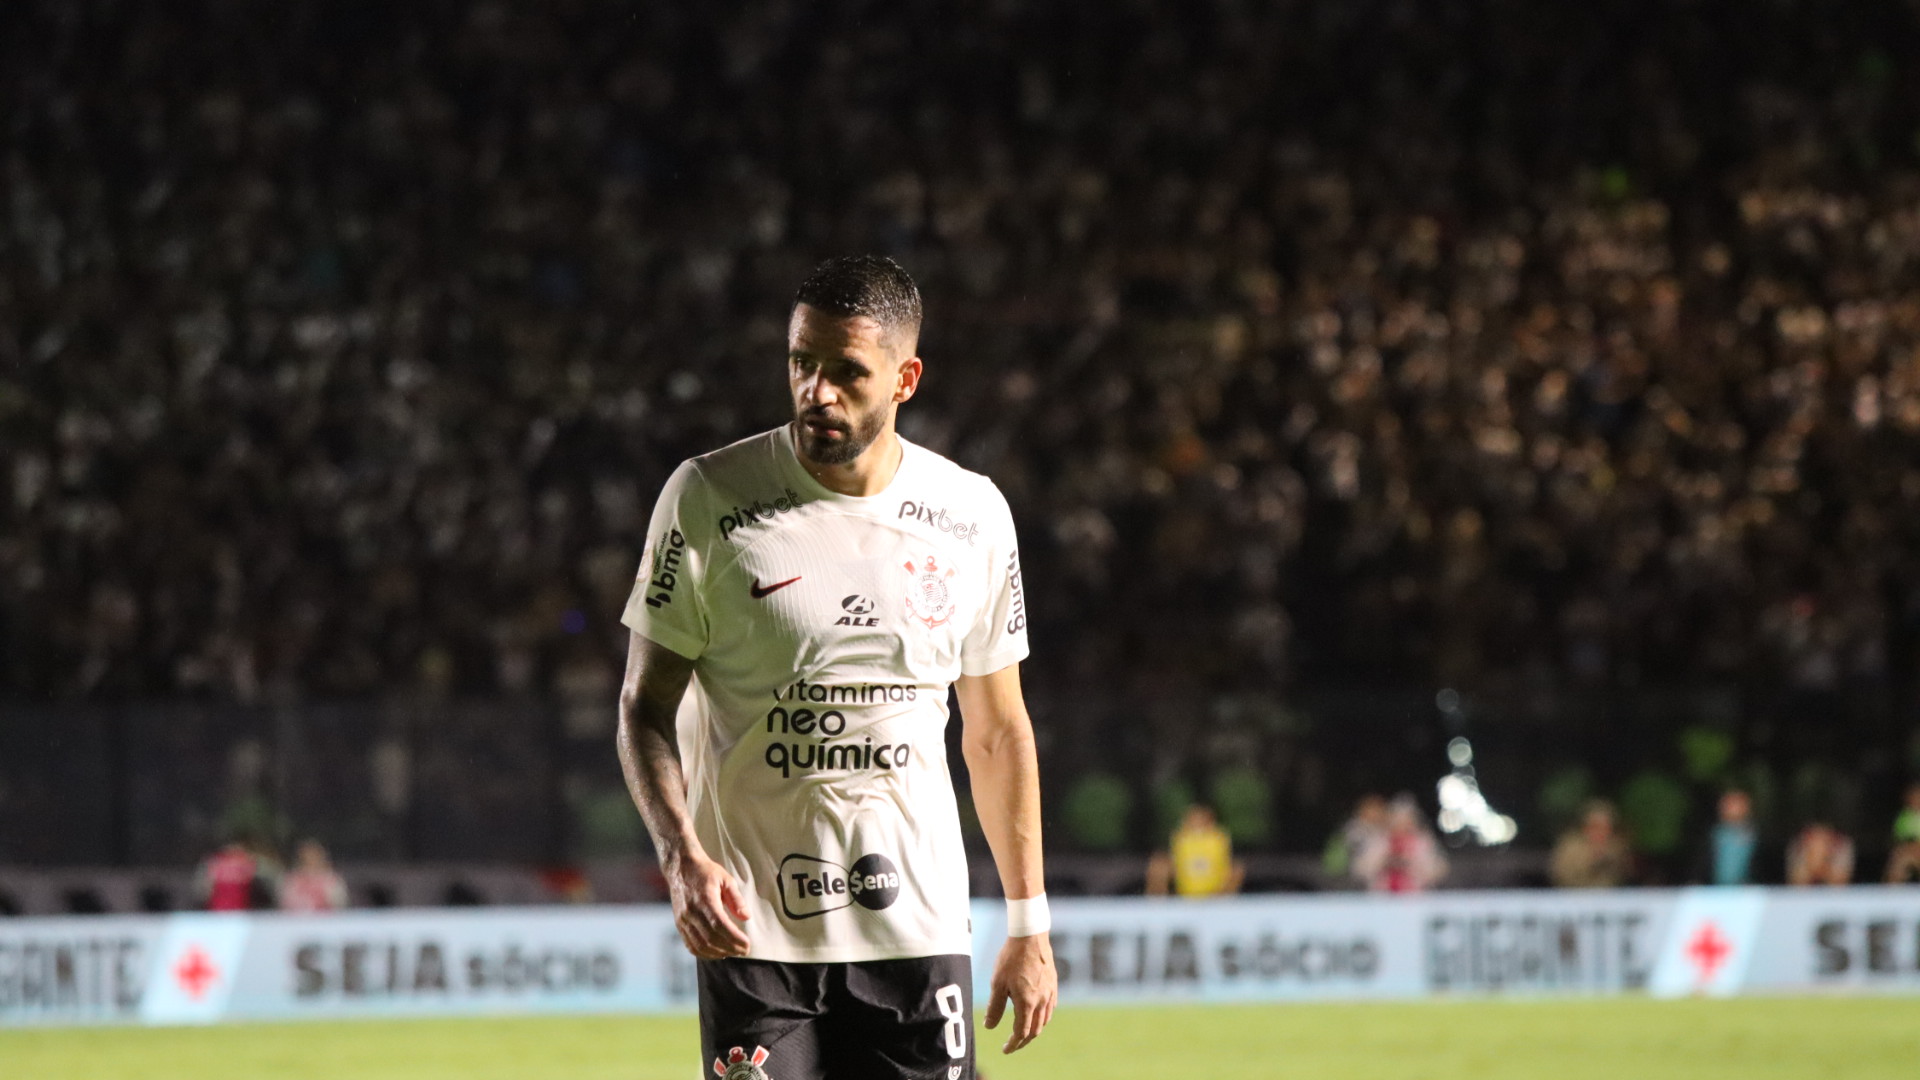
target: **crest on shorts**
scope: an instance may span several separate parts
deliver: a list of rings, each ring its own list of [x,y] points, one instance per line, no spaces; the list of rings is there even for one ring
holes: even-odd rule
[[[931,554],[923,561],[908,560],[904,565],[910,579],[906,597],[907,612],[931,628],[947,623],[954,613],[954,603],[949,580],[956,572],[952,567],[941,569]]]
[[[731,1047],[725,1059],[715,1058],[711,1067],[715,1075],[723,1080],[772,1080],[762,1067],[770,1052],[762,1046],[756,1045],[750,1056],[740,1047]]]

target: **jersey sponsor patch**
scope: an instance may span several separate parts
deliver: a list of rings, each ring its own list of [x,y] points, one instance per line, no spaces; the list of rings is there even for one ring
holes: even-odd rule
[[[873,600],[863,594],[851,594],[841,599],[841,606],[845,614],[835,621],[835,625],[870,628],[879,626],[879,618],[872,614],[877,606]]]
[[[1023,583],[1017,549],[1009,554],[1007,565],[1007,577],[1012,599],[1012,608],[1004,629],[1008,635],[1013,635],[1025,630],[1027,623],[1024,598]]]
[[[976,523],[960,521],[945,508],[939,508],[910,500],[902,502],[898,514],[899,519],[912,519],[966,541],[969,546],[975,546],[975,541],[980,532],[980,526]]]
[[[770,1076],[762,1067],[770,1055],[768,1050],[762,1046],[756,1045],[750,1055],[741,1047],[731,1047],[725,1059],[715,1058],[713,1064],[713,1073],[722,1080],[771,1080]]]
[[[722,541],[727,540],[737,530],[754,525],[773,522],[776,515],[785,514],[802,506],[806,502],[789,486],[781,496],[771,499],[756,499],[745,506],[734,506],[731,513],[722,515],[715,524]]]
[[[897,901],[903,878],[895,863],[885,855],[872,853],[859,857],[850,868],[816,856],[788,854],[780,863],[779,874],[783,910],[788,917],[797,920],[813,918],[857,904],[869,910],[883,910]]]
[[[811,709],[775,706],[767,713],[766,732],[771,735],[801,735],[809,738],[790,742],[772,741],[765,747],[764,760],[768,767],[779,771],[784,779],[790,779],[797,773],[804,777],[809,773],[905,769],[913,756],[912,746],[905,742],[875,744],[870,736],[859,743],[831,741],[847,730],[848,718],[844,711],[833,709],[817,712]]]
[[[660,608],[672,602],[682,569],[687,544],[684,535],[676,528],[670,527],[661,537],[653,551],[647,568],[649,572],[649,590],[645,603],[651,607]]]

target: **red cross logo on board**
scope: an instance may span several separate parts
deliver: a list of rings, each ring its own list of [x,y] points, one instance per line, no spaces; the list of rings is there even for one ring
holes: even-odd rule
[[[1698,983],[1703,985],[1711,981],[1733,953],[1733,946],[1722,933],[1716,923],[1710,921],[1702,924],[1693,934],[1686,945],[1685,954],[1696,970]]]
[[[192,1000],[200,1001],[212,984],[218,981],[221,974],[203,949],[197,945],[190,945],[173,967],[172,972],[179,986]]]

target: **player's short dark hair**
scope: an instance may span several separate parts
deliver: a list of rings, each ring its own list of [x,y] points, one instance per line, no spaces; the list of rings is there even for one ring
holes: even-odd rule
[[[884,333],[912,345],[916,340],[923,316],[920,292],[908,272],[889,257],[873,255],[832,257],[815,268],[797,290],[793,306],[805,305],[843,318],[864,316],[880,324]]]

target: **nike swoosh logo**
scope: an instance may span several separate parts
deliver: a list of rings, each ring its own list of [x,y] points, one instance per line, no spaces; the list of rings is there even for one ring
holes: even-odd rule
[[[761,599],[775,592],[800,580],[801,576],[796,576],[790,579],[765,586],[761,585],[756,577],[750,588],[751,596],[756,599]]]

